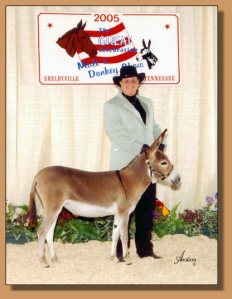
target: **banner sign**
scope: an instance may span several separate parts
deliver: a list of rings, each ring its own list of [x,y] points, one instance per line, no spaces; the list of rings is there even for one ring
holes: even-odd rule
[[[113,84],[112,77],[118,75],[121,67],[127,65],[132,65],[136,66],[138,72],[144,72],[146,76],[143,84],[178,84],[180,81],[180,60],[179,37],[179,14],[147,14],[111,13],[107,14],[95,13],[40,13],[38,16],[38,56],[39,82],[44,85],[58,85],[69,84],[73,85],[82,84]]]

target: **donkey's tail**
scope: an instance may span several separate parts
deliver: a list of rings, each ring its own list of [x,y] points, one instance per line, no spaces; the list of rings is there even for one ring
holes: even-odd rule
[[[29,206],[29,212],[28,219],[29,225],[32,229],[33,228],[36,226],[37,220],[37,212],[36,207],[35,196],[37,191],[36,190],[36,186],[37,182],[36,177],[33,182],[31,191],[30,195]]]

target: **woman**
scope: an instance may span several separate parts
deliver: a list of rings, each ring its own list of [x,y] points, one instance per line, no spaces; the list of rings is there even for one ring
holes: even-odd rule
[[[148,148],[161,133],[161,130],[154,120],[153,113],[153,105],[151,99],[146,98],[138,95],[139,84],[145,79],[145,73],[137,73],[137,69],[133,66],[123,66],[120,71],[120,76],[113,77],[113,82],[121,88],[118,94],[104,104],[104,121],[106,130],[111,142],[110,167],[113,170],[119,170],[128,165],[128,163],[140,153]],[[153,245],[151,241],[153,221],[153,213],[155,205],[156,191],[156,183],[151,183],[140,199],[134,211],[136,228],[135,235],[135,241],[137,253],[141,258],[150,256],[156,258],[158,258],[153,251]],[[120,239],[117,248],[117,256],[121,259],[122,249]],[[162,143],[159,148],[163,150],[164,146]]]

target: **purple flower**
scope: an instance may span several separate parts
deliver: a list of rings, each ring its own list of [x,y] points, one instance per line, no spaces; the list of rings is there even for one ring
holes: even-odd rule
[[[215,195],[215,199],[218,200],[218,192],[216,192]]]
[[[157,219],[159,215],[159,214],[155,209],[153,212],[153,219]]]
[[[206,201],[208,205],[212,204],[214,201],[214,199],[210,196],[206,196]]]

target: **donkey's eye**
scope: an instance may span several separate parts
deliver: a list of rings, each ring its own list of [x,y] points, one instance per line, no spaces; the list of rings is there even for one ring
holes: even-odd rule
[[[165,161],[160,164],[162,165],[167,165],[167,162]]]

